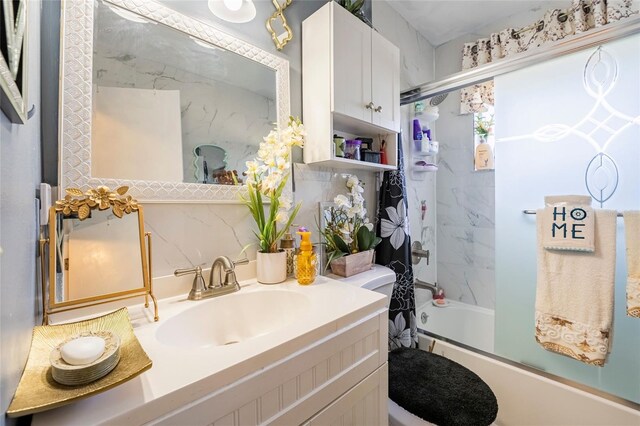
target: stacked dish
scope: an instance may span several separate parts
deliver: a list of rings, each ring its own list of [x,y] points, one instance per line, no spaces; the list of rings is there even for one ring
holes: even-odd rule
[[[88,331],[72,337],[64,341],[54,348],[50,354],[51,370],[53,379],[60,384],[71,386],[76,386],[85,384],[102,378],[114,369],[120,360],[120,339],[114,334],[108,331]],[[69,357],[69,347],[78,342],[91,340],[93,342],[98,341],[104,341],[104,349],[100,344],[95,355],[88,358],[79,356],[75,360]]]

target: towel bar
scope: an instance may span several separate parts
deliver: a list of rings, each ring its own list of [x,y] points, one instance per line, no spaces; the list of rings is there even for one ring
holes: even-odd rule
[[[534,215],[536,214],[536,210],[528,209],[522,211],[524,215],[525,214],[530,215]],[[623,215],[621,212],[617,212],[617,217],[623,217]]]

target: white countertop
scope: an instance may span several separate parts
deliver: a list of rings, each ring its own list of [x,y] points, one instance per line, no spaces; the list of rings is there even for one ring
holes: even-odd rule
[[[385,309],[386,299],[384,295],[353,286],[325,277],[318,277],[312,285],[302,286],[291,280],[275,285],[264,285],[251,281],[243,282],[241,292],[273,291],[284,290],[305,294],[310,302],[308,312],[301,315],[300,319],[272,332],[232,345],[201,348],[182,348],[163,344],[156,339],[156,330],[168,319],[198,304],[206,303],[210,300],[220,300],[228,296],[200,301],[188,301],[185,294],[160,301],[160,322],[152,322],[152,310],[137,307],[129,310],[135,334],[153,362],[153,367],[141,375],[113,389],[66,406],[33,415],[33,425],[83,425],[103,423],[138,424],[147,422],[216,391],[221,391],[226,386],[269,365],[370,314]],[[201,327],[215,327],[216,324],[201,322]]]

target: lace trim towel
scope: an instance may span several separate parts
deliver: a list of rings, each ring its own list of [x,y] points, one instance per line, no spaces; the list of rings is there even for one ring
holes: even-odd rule
[[[625,229],[627,268],[628,272],[626,293],[627,299],[627,315],[636,318],[640,318],[640,211],[628,211],[623,213]]]
[[[542,240],[543,222],[540,208],[537,218],[538,244],[535,333],[536,340],[546,349],[575,359],[590,365],[603,366],[606,360],[611,340],[613,315],[616,248],[616,226],[617,212],[609,210],[595,210],[595,252],[590,252],[548,250],[543,247]]]
[[[559,316],[551,315],[536,311],[536,341],[546,349],[575,359],[589,365],[604,366],[609,348],[610,331],[569,320]]]

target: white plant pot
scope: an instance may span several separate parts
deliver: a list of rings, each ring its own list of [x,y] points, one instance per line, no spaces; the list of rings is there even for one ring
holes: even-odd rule
[[[264,284],[273,284],[280,283],[286,280],[287,275],[286,252],[282,250],[277,253],[263,253],[259,251],[257,253],[257,281]]]

